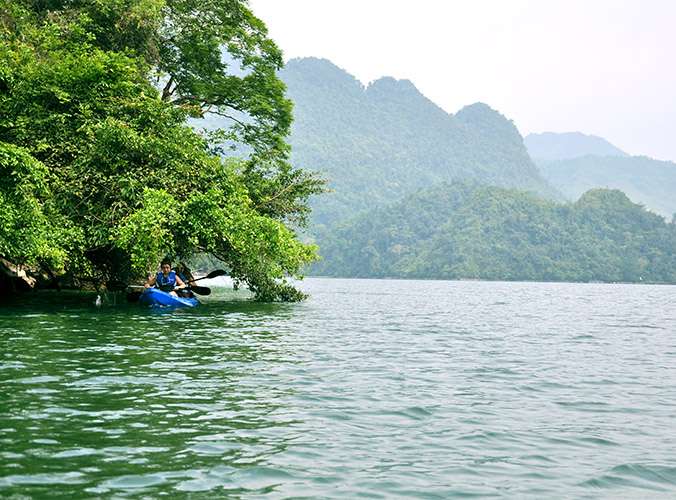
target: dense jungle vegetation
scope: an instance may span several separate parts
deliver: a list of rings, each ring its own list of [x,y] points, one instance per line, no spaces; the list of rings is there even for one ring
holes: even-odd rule
[[[309,196],[323,190],[318,177],[291,166],[286,138],[292,122],[292,105],[276,72],[284,65],[279,48],[268,38],[265,25],[251,13],[245,0],[0,0],[0,203],[0,258],[29,270],[40,286],[106,286],[111,289],[144,277],[166,255],[182,258],[205,253],[224,263],[234,277],[247,283],[260,300],[293,300],[302,296],[284,280],[316,257],[316,247],[299,242],[295,231],[307,220]],[[207,136],[186,125],[188,119],[199,120],[208,113],[222,118],[220,129]],[[247,157],[222,159],[221,144],[245,144]],[[237,61],[236,72],[228,61]]]
[[[361,215],[330,234],[324,235],[322,251],[324,258],[314,269],[315,274],[351,277],[390,277],[454,279],[635,282],[676,282],[676,225],[630,201],[621,191],[599,189],[588,191],[577,202],[566,204],[543,200],[527,192],[479,185],[467,182],[441,185],[418,192],[393,204]]]

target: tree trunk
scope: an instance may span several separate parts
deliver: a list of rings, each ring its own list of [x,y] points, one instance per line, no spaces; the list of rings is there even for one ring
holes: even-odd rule
[[[20,291],[28,291],[34,288],[36,284],[35,278],[28,276],[25,270],[18,266],[0,257],[0,295],[4,295],[14,293]]]

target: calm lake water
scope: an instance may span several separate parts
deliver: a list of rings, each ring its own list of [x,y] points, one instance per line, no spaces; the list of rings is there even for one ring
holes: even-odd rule
[[[0,308],[0,497],[164,497],[407,497],[438,498],[482,496],[521,498],[674,498],[676,494],[676,290],[675,286],[309,279],[302,285],[313,297],[304,303],[261,305],[235,299],[235,293],[222,289],[196,310],[154,312],[135,305],[105,305],[99,310],[79,296],[62,298],[58,303]]]

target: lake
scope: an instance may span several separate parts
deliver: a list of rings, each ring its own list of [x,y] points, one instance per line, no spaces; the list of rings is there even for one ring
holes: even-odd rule
[[[99,310],[80,295],[50,295],[32,304],[5,305],[0,311],[0,497],[235,497],[362,497],[657,498],[676,497],[676,286],[448,281],[348,280],[313,278],[301,284],[312,298],[299,304],[258,304],[240,299],[240,294],[222,288],[195,310],[153,311],[134,305],[105,303]]]

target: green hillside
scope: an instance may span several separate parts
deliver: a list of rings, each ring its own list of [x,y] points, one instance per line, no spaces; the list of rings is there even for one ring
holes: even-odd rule
[[[529,134],[523,139],[531,158],[538,160],[556,160],[569,159],[588,155],[622,157],[627,156],[627,154],[601,137],[583,134],[579,132],[559,133],[546,132],[538,134]]]
[[[401,277],[406,278],[577,281],[625,281],[676,282],[676,226],[632,203],[621,191],[600,189],[587,192],[574,204],[562,204],[543,200],[522,191],[460,183],[442,185],[416,193],[386,207],[378,208],[355,219],[326,235],[321,250],[324,260],[313,269],[313,274],[349,277]]]
[[[604,187],[623,190],[634,202],[643,204],[651,210],[670,218],[676,211],[676,163],[660,161],[645,157],[610,157],[587,156],[568,160],[554,161],[538,161],[538,165],[546,179],[569,199],[574,200],[587,190],[599,187]]]
[[[322,172],[333,191],[316,199],[313,204],[315,222],[325,225],[353,216],[360,211],[390,203],[421,188],[426,188],[440,182],[470,178],[489,184],[527,189],[549,197],[559,196],[544,180],[528,155],[518,131],[510,121],[484,104],[479,103],[466,107],[455,115],[450,115],[421,94],[410,81],[383,77],[365,87],[355,78],[326,60],[309,58],[291,60],[279,75],[288,87],[288,95],[294,102],[294,122],[290,139],[293,164]]]

